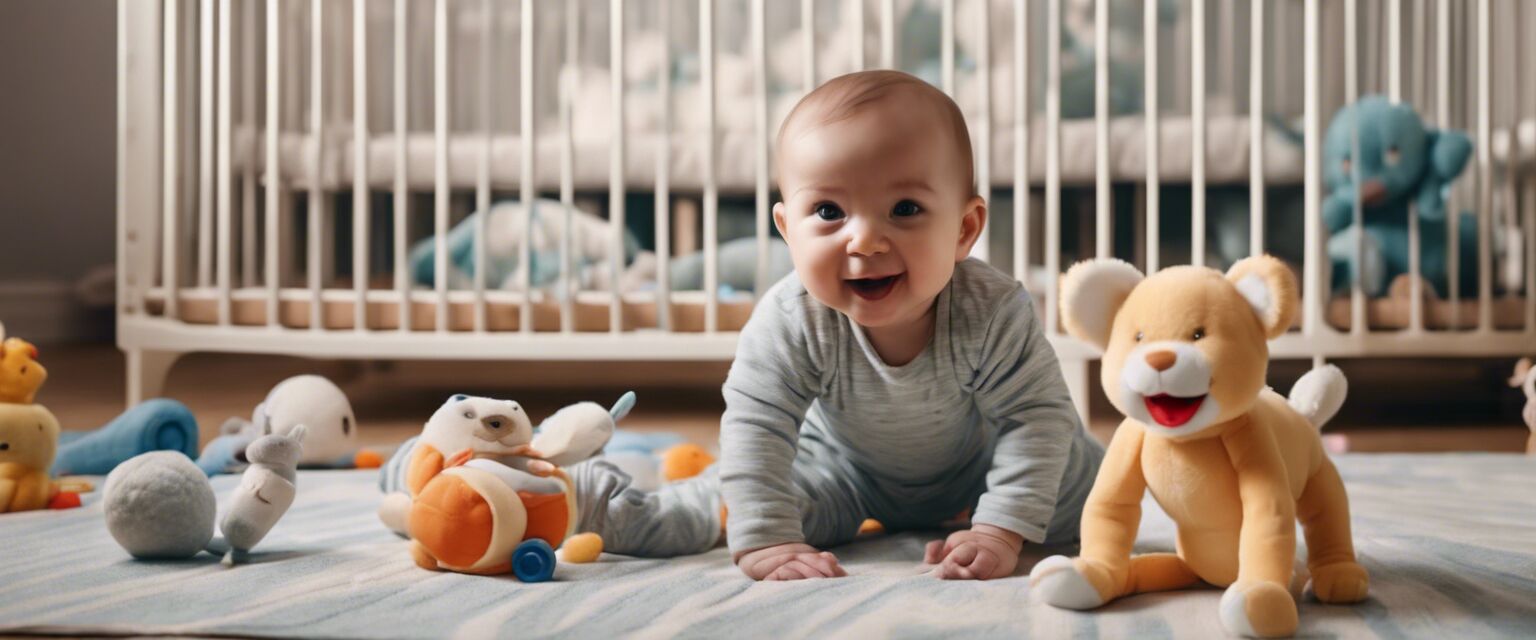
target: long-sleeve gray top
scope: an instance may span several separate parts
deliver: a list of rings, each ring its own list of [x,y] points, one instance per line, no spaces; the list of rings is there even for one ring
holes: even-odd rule
[[[723,390],[726,404],[721,433],[721,484],[728,511],[727,540],[733,553],[804,540],[791,472],[801,438],[815,438],[820,450],[834,452],[811,463],[830,466],[853,483],[866,510],[888,527],[914,527],[937,524],[969,506],[985,482],[971,521],[1012,530],[1030,541],[1041,542],[1052,518],[1076,438],[1087,438],[1071,401],[1054,352],[1040,328],[1030,296],[1017,281],[976,259],[958,263],[952,280],[937,298],[934,337],[919,357],[901,367],[884,364],[861,327],[810,296],[794,272],[766,292],[742,332],[736,356]]]

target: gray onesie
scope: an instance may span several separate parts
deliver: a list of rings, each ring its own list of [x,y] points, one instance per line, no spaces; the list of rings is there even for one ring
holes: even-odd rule
[[[973,521],[1012,530],[1032,542],[1066,542],[1075,539],[1082,508],[1104,451],[1084,430],[1069,397],[1054,353],[1038,323],[1030,297],[1018,282],[977,260],[965,260],[937,300],[934,339],[916,359],[898,368],[884,364],[859,326],[811,297],[793,272],[764,295],[744,330],[723,392],[727,407],[721,425],[722,460],[700,477],[648,493],[632,489],[628,477],[600,459],[572,469],[581,507],[581,529],[601,533],[608,551],[641,556],[668,556],[706,551],[718,539],[721,497],[729,507],[728,544],[734,553],[792,541],[825,548],[852,540],[864,518],[875,518],[889,530],[932,528],[970,508]]]

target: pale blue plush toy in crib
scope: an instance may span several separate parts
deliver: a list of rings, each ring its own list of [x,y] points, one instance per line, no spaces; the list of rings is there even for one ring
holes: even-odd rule
[[[1374,297],[1385,293],[1393,279],[1409,271],[1408,209],[1411,202],[1419,218],[1421,274],[1442,297],[1447,293],[1450,261],[1447,250],[1447,198],[1450,184],[1463,172],[1472,151],[1472,141],[1463,132],[1428,128],[1411,106],[1371,95],[1341,109],[1332,119],[1324,140],[1324,173],[1330,192],[1322,207],[1322,219],[1329,233],[1328,250],[1333,265],[1333,285],[1336,290],[1348,289],[1354,281],[1357,267],[1362,273],[1363,292]],[[1476,285],[1477,227],[1474,215],[1462,212],[1458,221],[1459,290],[1469,293]],[[1353,225],[1356,197],[1361,202],[1364,242],[1357,265],[1357,228]],[[1354,128],[1358,124],[1358,156],[1354,155]]]

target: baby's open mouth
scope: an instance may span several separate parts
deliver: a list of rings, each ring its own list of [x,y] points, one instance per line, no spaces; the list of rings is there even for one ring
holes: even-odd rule
[[[1207,396],[1203,395],[1192,397],[1178,397],[1165,394],[1144,397],[1144,403],[1153,420],[1164,427],[1175,428],[1186,424],[1200,408]]]
[[[852,289],[855,294],[864,299],[873,301],[882,299],[887,296],[904,276],[904,274],[896,274],[878,278],[862,278],[845,280]]]

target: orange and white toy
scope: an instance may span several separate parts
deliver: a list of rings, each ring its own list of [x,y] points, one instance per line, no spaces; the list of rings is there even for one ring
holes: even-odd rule
[[[1063,608],[1090,609],[1131,594],[1186,588],[1205,583],[1226,588],[1218,609],[1221,622],[1230,633],[1269,637],[1294,634],[1299,614],[1290,587],[1295,576],[1296,523],[1299,519],[1306,538],[1312,592],[1325,604],[1355,603],[1367,597],[1368,576],[1354,554],[1345,485],[1323,449],[1318,428],[1337,411],[1346,393],[1344,375],[1335,367],[1317,368],[1298,381],[1288,399],[1265,387],[1269,340],[1289,330],[1299,305],[1297,286],[1288,268],[1275,258],[1264,256],[1239,261],[1227,274],[1203,267],[1177,266],[1145,278],[1131,265],[1115,260],[1097,260],[1073,266],[1062,281],[1062,324],[1074,336],[1103,349],[1102,384],[1110,400],[1127,417],[1115,433],[1082,514],[1080,557],[1053,556],[1042,561],[1031,572],[1032,591],[1047,603]],[[1177,526],[1176,552],[1132,555],[1144,494],[1148,491]]]
[[[486,575],[513,573],[525,581],[547,580],[555,562],[552,550],[576,533],[578,511],[572,482],[561,468],[599,453],[613,433],[615,422],[628,412],[634,401],[633,393],[624,395],[611,411],[591,402],[567,406],[541,424],[537,436],[524,409],[514,401],[455,395],[434,413],[408,452],[404,481],[406,492],[387,495],[379,514],[386,525],[410,538],[412,558],[423,568]]]

